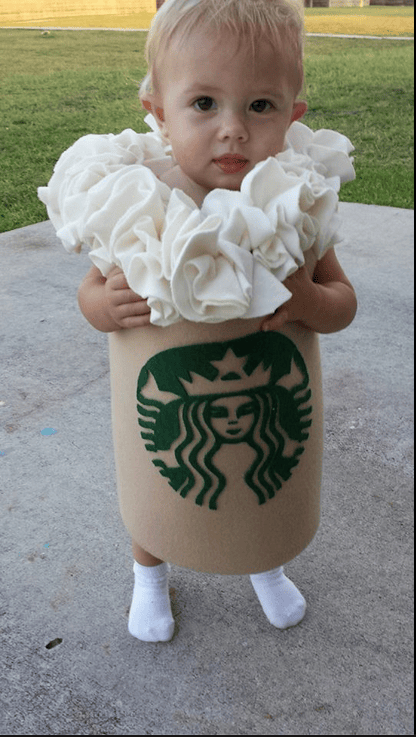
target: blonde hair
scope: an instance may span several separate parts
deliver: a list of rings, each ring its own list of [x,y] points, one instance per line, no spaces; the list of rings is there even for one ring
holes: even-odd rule
[[[148,35],[145,50],[148,72],[141,84],[139,95],[142,99],[156,88],[156,73],[157,67],[171,42],[179,36],[182,42],[197,29],[204,29],[208,32],[231,32],[238,40],[249,44],[254,56],[260,38],[266,38],[277,50],[281,49],[285,41],[293,58],[296,93],[298,95],[303,83],[303,38],[304,32],[302,0],[166,0],[154,17]]]

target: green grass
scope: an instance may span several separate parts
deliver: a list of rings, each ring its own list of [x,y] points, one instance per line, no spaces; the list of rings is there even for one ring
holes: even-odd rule
[[[85,133],[117,133],[129,126],[139,132],[147,130],[143,122],[144,114],[137,97],[138,82],[145,74],[143,51],[146,33],[52,31],[45,37],[38,31],[0,29],[0,43],[3,53],[0,62],[0,164],[2,175],[0,183],[0,233],[46,219],[46,210],[36,197],[36,187],[47,184],[59,154]],[[306,45],[306,94],[310,110],[304,121],[314,129],[323,127],[334,128],[349,136],[356,147],[357,181],[342,188],[341,200],[413,208],[413,42],[310,38]]]
[[[305,52],[306,94],[309,110],[303,121],[314,129],[333,128],[348,136],[355,146],[355,165],[357,177],[355,181],[344,186],[341,191],[341,199],[345,201],[409,208],[414,208],[413,125],[414,121],[413,108],[414,100],[413,43],[384,40],[317,39],[307,39]]]
[[[330,14],[335,16],[338,15],[350,15],[355,16],[359,14],[362,15],[367,15],[371,17],[397,16],[408,17],[413,17],[414,13],[414,7],[410,6],[373,6],[357,7],[337,7],[327,8],[323,7],[309,8],[305,8],[305,16],[327,15]]]
[[[405,7],[367,6],[369,7],[313,8],[305,8],[305,26],[307,32],[312,33],[359,34],[357,35],[408,37],[414,37],[414,7]]]

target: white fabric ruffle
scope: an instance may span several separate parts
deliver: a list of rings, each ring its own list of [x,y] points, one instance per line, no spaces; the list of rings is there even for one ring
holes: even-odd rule
[[[313,131],[297,121],[290,126],[283,152],[256,165],[243,180],[240,191],[215,189],[206,196],[201,209],[180,189],[171,189],[157,178],[156,173],[175,166],[168,143],[159,133],[152,115],[144,119],[155,131],[140,135],[129,129],[118,135],[86,135],[60,156],[48,186],[39,188],[38,195],[47,208],[48,214],[66,250],[80,252],[83,245],[90,249],[89,256],[105,277],[114,264],[122,269],[131,288],[149,302],[152,323],[163,326],[185,319],[196,322],[220,322],[229,319],[259,317],[270,313],[292,297],[282,281],[304,264],[304,252],[312,248],[318,260],[339,240],[338,193],[341,182],[352,180],[355,175],[350,156],[353,146],[345,136],[330,130]]]

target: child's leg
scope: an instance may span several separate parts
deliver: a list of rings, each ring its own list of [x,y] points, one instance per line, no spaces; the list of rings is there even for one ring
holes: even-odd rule
[[[280,629],[284,629],[296,625],[303,619],[306,608],[306,602],[304,598],[293,583],[284,575],[283,567],[280,567],[263,573],[250,575],[250,578],[264,612],[271,624]]]
[[[150,554],[142,548],[134,541],[132,541],[132,546],[133,556],[136,562],[137,562],[141,565],[151,567],[159,565],[164,562],[160,559],[156,558]]]
[[[174,621],[172,615],[169,595],[168,578],[168,565],[159,559],[148,553],[133,541],[132,545],[135,562],[133,568],[135,580],[132,603],[130,609],[128,627],[131,634],[140,640],[150,642],[167,641],[172,638],[174,629]]]

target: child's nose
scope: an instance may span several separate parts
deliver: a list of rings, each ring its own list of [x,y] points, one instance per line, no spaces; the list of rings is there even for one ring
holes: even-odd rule
[[[229,112],[223,116],[220,129],[220,137],[223,141],[228,138],[236,140],[244,141],[248,139],[248,129],[243,115],[238,113]]]

